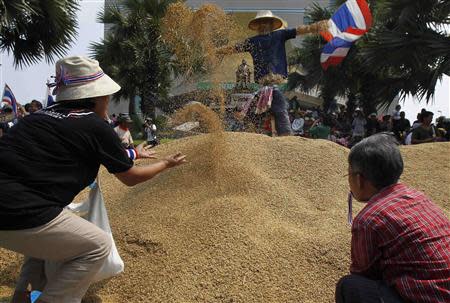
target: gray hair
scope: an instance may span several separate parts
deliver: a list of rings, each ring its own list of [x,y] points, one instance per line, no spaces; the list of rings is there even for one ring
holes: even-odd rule
[[[351,149],[348,160],[352,172],[361,174],[378,189],[397,183],[403,171],[403,160],[398,147],[398,143],[394,136],[388,133],[378,133],[363,140],[357,144]]]

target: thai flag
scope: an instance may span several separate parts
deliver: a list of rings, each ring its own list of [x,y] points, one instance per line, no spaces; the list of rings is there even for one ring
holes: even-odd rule
[[[348,0],[347,2],[340,6],[329,21],[329,27],[328,32],[321,32],[322,35],[329,43],[324,46],[321,56],[321,63],[324,70],[327,70],[329,66],[334,66],[340,64],[345,58],[354,42],[364,35],[369,30],[372,25],[372,16],[368,5],[365,0]]]
[[[17,102],[15,97],[10,88],[6,83],[5,85],[2,100],[2,102],[7,104],[11,106],[15,116],[17,116]]]

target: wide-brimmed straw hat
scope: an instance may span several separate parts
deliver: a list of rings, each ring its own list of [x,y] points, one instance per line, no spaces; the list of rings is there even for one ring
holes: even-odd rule
[[[56,94],[56,102],[63,101],[83,99],[111,95],[122,89],[119,85],[107,75],[103,71],[100,67],[98,61],[88,58],[80,56],[73,56],[71,57],[63,58],[56,63],[56,87],[53,94]]]
[[[275,30],[280,28],[283,27],[283,24],[287,24],[284,20],[279,17],[275,15],[269,10],[260,10],[262,11],[258,11],[256,17],[251,20],[248,25],[249,29],[254,30],[258,30],[258,25],[263,21],[271,20],[273,25],[272,26],[272,30]]]

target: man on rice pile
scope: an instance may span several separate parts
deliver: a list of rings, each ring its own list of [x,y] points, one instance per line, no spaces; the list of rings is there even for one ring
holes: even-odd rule
[[[352,148],[348,160],[348,180],[351,191],[356,200],[366,203],[365,207],[359,212],[352,224],[351,258],[350,275],[344,277],[338,282],[336,292],[336,303],[405,303],[409,302],[422,303],[439,303],[450,302],[450,222],[441,209],[422,193],[398,182],[403,170],[403,162],[396,138],[391,134],[381,133],[366,138]]]
[[[329,28],[327,20],[316,23],[310,26],[301,26],[297,28],[285,29],[282,26],[287,23],[268,10],[258,12],[256,17],[249,22],[248,27],[252,30],[256,31],[257,35],[246,40],[234,46],[225,47],[218,50],[218,54],[231,54],[241,52],[249,52],[253,58],[254,64],[254,74],[255,82],[264,85],[268,85],[272,88],[271,93],[272,102],[270,109],[275,119],[276,134],[280,136],[291,135],[292,131],[288,113],[288,103],[282,92],[279,89],[277,85],[281,82],[288,76],[286,52],[285,44],[287,40],[293,39],[298,35],[309,33],[318,33]]]

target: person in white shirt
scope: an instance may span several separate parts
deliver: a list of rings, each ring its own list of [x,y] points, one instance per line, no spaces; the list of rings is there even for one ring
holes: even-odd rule
[[[359,142],[365,135],[365,129],[367,122],[360,108],[356,108],[355,111],[355,117],[352,123],[352,138],[353,138]]]
[[[156,132],[157,128],[155,124],[153,122],[151,118],[147,118],[145,121],[144,128],[144,130],[147,135],[147,144],[153,147],[154,146],[158,145],[159,143],[156,136]]]
[[[292,129],[294,133],[294,135],[300,136],[304,134],[304,130],[303,129],[305,122],[305,121],[303,118],[303,114],[301,113],[297,113],[295,118],[292,124]]]

